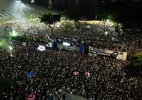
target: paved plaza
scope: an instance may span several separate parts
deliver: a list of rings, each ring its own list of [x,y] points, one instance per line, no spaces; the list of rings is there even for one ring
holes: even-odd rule
[[[48,9],[37,6],[33,4],[25,4],[20,1],[14,0],[2,0],[4,1],[0,1],[0,18],[5,18],[18,15],[23,14],[25,15],[23,16],[28,16],[29,14],[33,14],[37,17],[41,16],[43,14],[50,12],[53,14],[58,14],[58,12],[56,11],[52,11]]]

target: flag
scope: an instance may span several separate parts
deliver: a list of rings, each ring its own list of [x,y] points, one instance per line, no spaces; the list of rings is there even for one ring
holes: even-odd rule
[[[27,100],[35,100],[35,94],[32,93],[28,95],[26,99]]]
[[[79,72],[76,71],[72,73],[75,75],[79,75]]]
[[[85,73],[86,77],[90,77],[90,73],[88,72]]]

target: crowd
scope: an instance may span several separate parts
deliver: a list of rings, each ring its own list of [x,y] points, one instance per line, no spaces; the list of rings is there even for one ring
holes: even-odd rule
[[[129,58],[131,58],[135,52],[141,51],[141,37],[134,34],[131,35],[126,33],[121,34],[117,33],[117,37],[115,34],[115,38],[117,38],[117,43],[113,41],[112,37],[114,37],[114,32],[110,30],[109,31],[108,35],[105,35],[103,27],[98,25],[94,25],[91,29],[82,28],[78,30],[72,30],[68,29],[69,33],[74,36],[81,37],[81,39],[87,43],[92,44],[98,48],[105,49],[117,50],[121,51],[128,50],[128,60],[125,61],[117,60],[116,59],[103,56],[90,56],[86,54],[81,54],[78,52],[74,52],[70,51],[70,52],[47,48],[44,52],[37,51],[37,48],[40,43],[34,41],[24,40],[25,41],[12,40],[13,50],[11,55],[6,49],[0,48],[0,79],[6,78],[10,78],[12,82],[10,88],[4,90],[2,96],[3,100],[25,100],[28,95],[32,93],[36,95],[35,96],[36,100],[67,100],[63,94],[65,92],[72,94],[78,95],[88,99],[89,100],[104,100],[102,99],[111,100],[141,100],[142,81],[141,77],[129,77],[125,71],[125,67],[129,64]],[[61,34],[61,29],[54,31],[54,38],[65,37]],[[32,77],[28,77],[27,74],[29,72],[35,72],[35,75]],[[22,45],[23,42],[26,42],[26,45]],[[86,76],[86,72],[89,73]]]
[[[36,36],[38,33],[38,35],[41,34],[43,35],[44,33],[45,35],[48,29],[48,27],[43,23],[41,23],[39,19],[32,19],[30,20],[24,19],[22,20],[15,20],[4,22],[2,24],[0,28],[0,33],[7,34],[8,31],[8,33],[11,32],[13,30],[14,30],[19,34],[17,35],[21,35]]]

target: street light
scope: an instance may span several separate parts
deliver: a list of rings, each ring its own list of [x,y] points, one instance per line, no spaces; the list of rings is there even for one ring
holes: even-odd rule
[[[36,0],[31,0],[31,3],[34,3],[35,1]]]

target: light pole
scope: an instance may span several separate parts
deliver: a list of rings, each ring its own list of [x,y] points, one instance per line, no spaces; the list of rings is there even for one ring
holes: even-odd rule
[[[51,9],[52,9],[52,0],[49,0],[48,3],[48,8]]]
[[[20,8],[21,10],[20,5],[21,1],[19,0],[16,1],[17,13],[20,13]]]
[[[31,0],[31,3],[35,3],[35,0]]]

